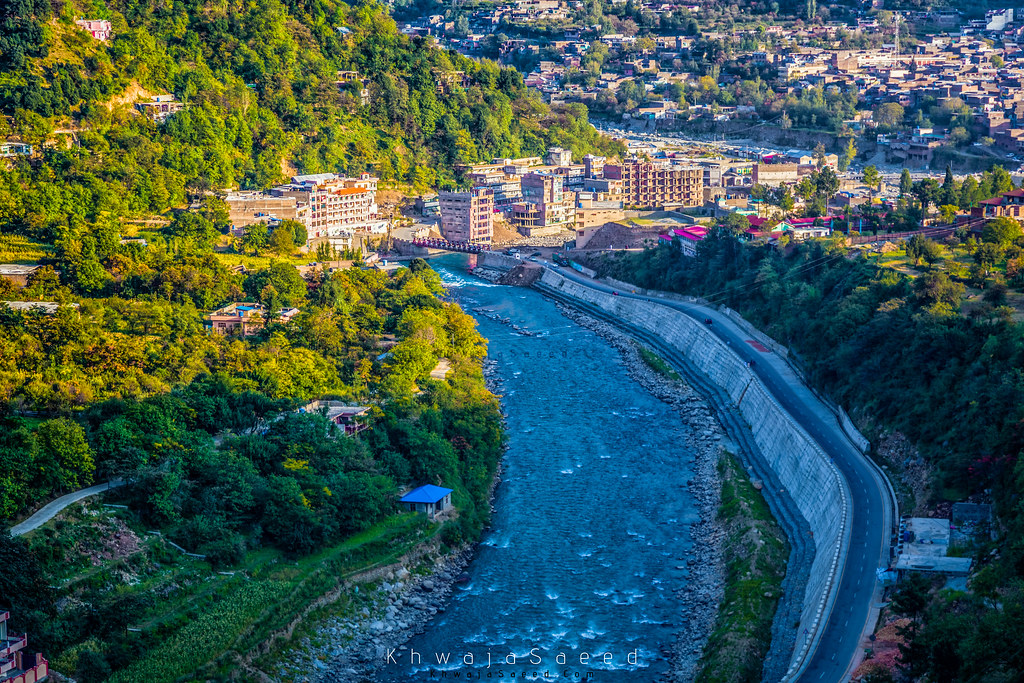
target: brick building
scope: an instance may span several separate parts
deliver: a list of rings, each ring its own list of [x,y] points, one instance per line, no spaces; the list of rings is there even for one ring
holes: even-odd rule
[[[493,222],[495,205],[494,192],[490,187],[475,187],[466,192],[440,192],[439,199],[442,222],[441,231],[444,238],[453,242],[465,242],[477,244],[490,244],[493,233]]]
[[[660,208],[668,205],[681,206],[699,206],[703,204],[703,184],[704,170],[699,166],[632,161],[627,163],[605,165],[603,174],[606,179],[618,180],[622,182],[624,203],[628,206],[647,208]]]

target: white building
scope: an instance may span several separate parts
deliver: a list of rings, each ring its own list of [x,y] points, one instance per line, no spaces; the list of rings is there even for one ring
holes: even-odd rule
[[[310,240],[326,238],[333,244],[336,240],[331,238],[342,238],[339,242],[349,243],[353,234],[384,234],[387,230],[387,221],[379,218],[376,197],[378,179],[365,173],[358,178],[347,178],[331,173],[294,176],[289,184],[272,188],[271,194],[278,197],[295,197],[300,204],[306,204],[309,208],[304,221]]]

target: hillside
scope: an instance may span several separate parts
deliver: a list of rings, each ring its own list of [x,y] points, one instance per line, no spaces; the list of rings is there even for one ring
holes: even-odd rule
[[[287,4],[277,1],[178,4],[119,2],[66,5],[56,14],[48,2],[6,3],[0,44],[0,108],[8,119],[0,127],[0,139],[12,135],[45,150],[43,164],[30,168],[26,163],[0,175],[0,229],[51,239],[64,226],[97,221],[103,214],[119,217],[157,213],[184,203],[190,193],[230,187],[264,188],[282,179],[282,166],[292,164],[301,173],[372,171],[383,179],[425,188],[455,183],[454,165],[496,157],[538,154],[554,143],[580,153],[617,149],[588,125],[584,106],[553,110],[525,89],[517,71],[439,50],[428,39],[404,37],[381,7],[371,2],[350,6],[329,0]],[[140,116],[127,101],[146,94],[172,94],[186,106],[162,125]],[[74,26],[75,16],[110,20],[114,35],[105,43]]]
[[[975,558],[967,586],[945,585],[943,576],[925,575],[905,583],[893,596],[886,618],[902,617],[900,667],[891,660],[871,680],[921,680],[944,681],[1019,680],[1024,673],[1024,601],[1024,511],[1021,507],[1024,389],[1020,369],[1024,364],[1024,327],[1013,319],[1013,310],[986,293],[985,304],[961,315],[966,283],[972,282],[966,268],[953,266],[940,255],[968,248],[974,253],[998,250],[990,264],[1020,256],[1022,228],[1017,224],[1014,238],[999,244],[987,229],[980,245],[973,239],[951,238],[947,246],[926,245],[937,258],[919,258],[921,273],[905,274],[845,248],[837,241],[816,240],[779,252],[765,246],[743,245],[726,232],[716,232],[701,244],[697,259],[685,257],[678,248],[666,245],[631,254],[591,260],[601,273],[645,287],[703,296],[713,303],[729,306],[788,347],[814,384],[846,407],[875,447],[873,456],[888,469],[905,515],[947,517],[952,502],[993,503],[997,519],[959,534],[955,554]],[[1006,283],[988,282],[986,292],[1007,292]],[[907,253],[921,242],[910,240]]]
[[[341,589],[347,578],[412,553],[418,556],[446,554],[479,534],[489,515],[488,496],[504,440],[497,402],[484,385],[480,364],[487,348],[472,319],[444,298],[439,277],[421,260],[391,273],[366,267],[298,274],[311,257],[297,253],[288,221],[275,230],[277,261],[260,254],[228,255],[216,251],[227,227],[227,207],[208,191],[231,187],[260,188],[279,182],[286,172],[374,172],[394,188],[424,188],[457,182],[455,165],[501,155],[537,154],[555,143],[582,153],[608,149],[579,108],[553,111],[525,90],[518,72],[462,58],[402,35],[380,6],[317,2],[63,4],[25,0],[0,7],[0,139],[19,139],[36,147],[33,155],[0,160],[0,254],[3,262],[37,266],[25,286],[0,277],[0,301],[52,301],[49,311],[0,306],[0,523],[11,524],[60,493],[119,476],[128,480],[113,508],[73,506],[45,526],[16,540],[0,532],[0,604],[12,608],[11,628],[28,634],[57,670],[81,681],[224,678],[254,657],[277,624],[295,624],[318,599],[338,614],[359,613],[365,603]],[[397,510],[396,494],[427,482],[452,488],[455,511],[443,526]],[[251,333],[216,334],[210,313],[233,302],[252,302]],[[140,113],[134,105],[155,95],[172,95],[184,108],[161,122]],[[325,398],[355,409],[362,416],[343,430],[308,405]],[[113,37],[99,41],[75,26],[75,17],[110,20]],[[442,358],[452,367],[445,380],[429,378]]]

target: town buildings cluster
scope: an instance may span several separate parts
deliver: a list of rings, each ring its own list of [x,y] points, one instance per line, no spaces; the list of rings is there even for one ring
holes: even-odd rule
[[[378,179],[365,172],[355,179],[331,173],[292,176],[289,183],[273,187],[268,192],[252,191],[229,191],[225,198],[229,208],[229,220],[236,231],[243,231],[247,226],[260,222],[274,225],[285,220],[297,221],[306,228],[309,247],[325,242],[338,251],[358,248],[368,236],[386,234],[389,221],[380,217],[376,198]]]

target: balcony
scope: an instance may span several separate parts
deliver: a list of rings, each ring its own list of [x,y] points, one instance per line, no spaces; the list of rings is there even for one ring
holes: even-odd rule
[[[0,641],[0,658],[27,647],[27,634],[18,635],[13,633],[8,633],[8,636],[6,640]]]

